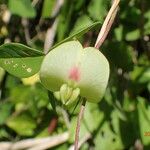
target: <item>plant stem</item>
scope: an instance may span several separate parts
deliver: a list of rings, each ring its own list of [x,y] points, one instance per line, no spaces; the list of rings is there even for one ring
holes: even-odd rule
[[[86,101],[86,99],[83,99],[82,103],[78,117],[76,129],[75,139],[74,150],[78,150],[78,149],[79,135],[81,123],[81,121],[83,117],[85,107]]]
[[[116,16],[119,6],[119,4],[120,0],[114,0],[112,5],[105,19],[101,29],[98,36],[95,44],[95,48],[98,48],[96,49],[100,48],[101,44],[102,45],[106,38],[110,30]]]
[[[98,36],[95,44],[95,48],[99,49],[101,45],[102,45],[106,38],[110,30],[116,16],[119,6],[119,4],[120,0],[113,0],[113,3],[111,8],[108,13],[104,22]],[[82,103],[78,117],[76,129],[75,139],[74,150],[78,150],[79,134],[80,130],[81,122],[84,112],[86,101],[86,99],[83,99]]]

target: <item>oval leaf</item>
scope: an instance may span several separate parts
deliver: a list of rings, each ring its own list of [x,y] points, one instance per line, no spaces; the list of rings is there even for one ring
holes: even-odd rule
[[[36,13],[35,9],[34,9],[30,0],[9,0],[9,1],[8,5],[10,10],[12,14],[18,15],[22,17],[26,17],[30,18],[35,17]]]
[[[35,49],[31,48],[19,43],[7,43],[0,46],[0,58],[15,58],[30,57],[35,57],[42,56],[45,54],[43,53],[42,52]]]
[[[29,57],[27,58],[12,58],[4,59],[0,59],[0,67],[1,67],[11,74],[17,77],[22,78],[26,78],[31,76],[37,73],[38,71],[39,73],[40,68],[43,58],[44,57]]]
[[[37,50],[26,46],[22,44],[16,43],[8,43],[0,46],[0,67],[1,67],[7,71],[11,74],[18,77],[22,78],[29,77],[35,74],[39,71],[43,58],[44,53],[41,52]]]
[[[101,24],[101,22],[97,21],[98,22],[91,23],[85,26],[80,29],[76,30],[75,32],[71,33],[71,35],[65,39],[53,46],[50,50],[51,50],[63,43],[71,40],[75,38],[77,38],[84,34],[88,31],[97,26]]]

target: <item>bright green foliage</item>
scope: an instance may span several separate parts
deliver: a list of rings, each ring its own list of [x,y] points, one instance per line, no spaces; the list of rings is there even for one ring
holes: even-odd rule
[[[138,108],[139,122],[144,122],[144,124],[141,124],[140,128],[140,132],[142,141],[145,145],[149,145],[150,141],[150,138],[146,138],[146,132],[150,132],[146,130],[150,127],[150,116],[148,115],[150,112],[150,106],[147,106],[147,108],[146,108],[146,104],[144,99],[140,97],[138,97],[138,104],[137,106]]]
[[[79,17],[74,25],[74,28],[71,30],[70,35],[71,37],[71,35],[75,35],[77,33],[82,30],[82,32],[80,33],[84,33],[85,31],[85,33],[92,28],[96,26],[100,25],[100,22],[95,22],[95,23],[86,15],[82,15],[84,16]]]
[[[29,77],[37,73],[37,71],[38,73],[43,59],[43,57],[29,57],[27,58],[20,58],[0,59],[0,67],[1,67],[11,74],[18,77],[23,78]]]
[[[103,21],[105,16],[107,12],[107,6],[108,2],[103,0],[98,0],[94,1],[96,0],[91,0],[89,6],[88,7],[88,11],[90,15],[94,20],[98,20]]]
[[[0,54],[1,52],[0,58],[21,58],[32,57],[36,57],[44,55],[45,54],[35,49],[31,48],[19,43],[7,43],[0,46]]]
[[[103,98],[99,103],[86,102],[83,119],[81,124],[80,137],[80,141],[84,140],[90,133],[90,139],[84,142],[80,149],[85,150],[91,149],[98,150],[119,150],[130,149],[128,150],[139,149],[150,150],[150,138],[148,135],[150,131],[150,95],[150,37],[150,0],[120,0],[119,11],[107,38],[100,50],[108,59],[110,66],[110,73],[109,82]],[[15,76],[23,77],[28,72],[14,70],[13,75],[5,72],[5,69],[0,69],[0,142],[9,141],[14,142],[30,138],[47,137],[56,136],[67,131],[71,134],[67,141],[49,149],[58,150],[68,150],[74,142],[74,137],[77,118],[81,104],[79,92],[81,96],[81,88],[76,87],[72,88],[67,84],[63,82],[57,89],[55,93],[55,98],[53,92],[49,91],[39,82],[25,85],[25,79],[29,83],[35,77],[23,79],[17,78]],[[59,0],[4,0],[0,0],[0,45],[8,41],[24,43],[25,45],[30,44],[30,47],[43,51],[43,46],[45,42],[45,35],[57,18],[58,23],[56,27],[54,42],[51,50],[68,41],[76,39],[82,43],[83,47],[94,46],[95,41],[105,17],[111,5],[111,1],[107,0],[65,0],[57,15],[53,17],[56,4]],[[28,61],[28,66],[40,68],[42,60],[43,53],[29,48],[27,51],[22,48],[7,49],[6,54],[6,48],[0,52],[0,59],[16,59],[17,63],[21,64],[21,60],[34,59],[38,61]],[[71,91],[74,91],[73,100],[78,97],[73,103],[62,107],[62,101],[56,99],[64,98],[64,103],[69,102],[71,97],[69,97]],[[36,10],[36,15],[32,14],[30,8]],[[64,50],[62,48],[61,53],[63,57]],[[12,13],[9,19],[9,11]],[[27,1],[29,6],[25,6]],[[0,62],[0,67],[4,61]],[[10,1],[12,4],[10,8]]]
[[[0,115],[1,113],[0,121],[0,125],[3,125],[11,113],[12,105],[13,104],[6,102],[8,103],[2,103],[4,104],[0,105]]]
[[[36,122],[35,121],[30,115],[26,114],[22,114],[18,117],[19,116],[13,116],[10,118],[9,119],[7,122],[7,126],[11,128],[16,131],[19,135],[25,136],[29,136],[33,134],[33,130],[34,130],[36,126]]]
[[[45,18],[49,18],[52,14],[52,12],[56,3],[56,0],[44,0],[44,2],[42,12],[42,17]]]
[[[32,75],[36,74],[39,70],[43,59],[43,55],[45,55],[41,52],[36,50],[18,43],[11,43],[7,44],[3,44],[1,47],[0,45],[0,54],[1,52],[0,59],[0,67],[1,67],[13,75],[19,77],[23,78],[32,76]]]
[[[35,10],[31,4],[31,0],[9,0],[9,8],[12,13],[18,15],[22,17],[25,17],[30,18],[35,17],[36,13]]]
[[[103,54],[96,49],[91,47],[90,47],[83,49],[82,45],[77,41],[70,41],[72,42],[67,42],[59,46],[54,49],[44,58],[40,72],[40,76],[42,84],[49,90],[53,92],[57,92],[60,88],[60,98],[63,102],[63,103],[67,104],[68,103],[63,101],[69,98],[62,98],[65,96],[61,96],[61,93],[65,94],[68,90],[67,91],[69,85],[70,87],[71,88],[79,88],[80,90],[80,94],[81,96],[86,98],[87,100],[88,101],[98,103],[104,94],[107,85],[109,74],[109,65],[106,58],[105,58]],[[74,93],[71,89],[71,94],[68,93],[70,98],[73,93]],[[61,85],[66,84],[63,86]],[[58,92],[57,95],[58,97]]]
[[[69,41],[73,39],[79,38],[79,37],[95,27],[101,24],[102,23],[98,21],[96,22],[91,22],[91,20],[89,18],[85,17],[83,18],[85,18],[87,23],[81,26],[78,25],[78,22],[76,27],[75,25],[75,27],[72,31],[70,35],[66,38],[58,43],[53,47],[52,48],[52,49],[65,42]]]

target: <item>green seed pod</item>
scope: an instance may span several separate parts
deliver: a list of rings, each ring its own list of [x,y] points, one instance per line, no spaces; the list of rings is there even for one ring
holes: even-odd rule
[[[80,93],[80,96],[85,98],[90,102],[98,103],[103,96],[106,88],[109,76],[109,64],[107,60],[103,54],[98,50],[97,49],[92,47],[84,48],[82,46],[78,41],[71,41],[62,44],[55,48],[47,54],[43,61],[40,72],[40,76],[41,82],[48,90],[52,91],[57,99],[62,101],[63,104],[67,105],[73,103],[70,101],[75,101],[75,99],[77,99]]]

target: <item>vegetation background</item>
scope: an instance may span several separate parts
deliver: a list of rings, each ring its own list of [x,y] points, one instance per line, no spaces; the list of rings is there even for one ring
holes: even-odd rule
[[[81,146],[81,150],[93,149],[94,150],[119,150],[123,149],[136,150],[150,150],[150,60],[150,0],[121,0],[119,12],[107,39],[101,47],[101,51],[109,60],[111,72],[108,87],[103,100],[98,104],[87,103],[81,128],[80,138],[83,139],[87,138]],[[101,21],[101,25],[111,5],[111,0],[22,0],[0,0],[0,44],[7,42],[18,42],[40,50],[46,53],[51,46],[63,40],[71,34],[96,21]],[[58,107],[58,114],[53,110],[50,103],[52,96],[48,97],[48,92],[40,83],[36,74],[33,78],[24,79],[20,79],[11,75],[0,68],[0,141],[10,141],[15,142],[23,139],[43,137],[59,135],[64,132],[68,132],[72,135],[62,144],[52,148],[54,150],[66,150],[74,143],[74,132],[76,124],[77,114],[72,114],[66,111],[62,108]],[[100,25],[81,36],[77,37],[84,46],[93,46],[99,31]]]

